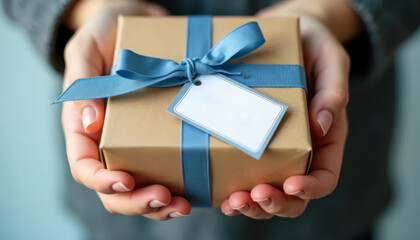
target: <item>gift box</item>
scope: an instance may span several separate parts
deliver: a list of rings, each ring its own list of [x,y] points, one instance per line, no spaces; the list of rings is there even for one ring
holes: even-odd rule
[[[109,98],[107,104],[104,126],[100,146],[101,159],[108,170],[121,170],[130,173],[136,181],[136,188],[153,184],[163,184],[175,195],[184,195],[185,178],[181,164],[181,120],[166,111],[182,86],[172,87],[149,87],[123,95]],[[210,135],[208,150],[208,181],[212,206],[218,206],[234,192],[242,190],[249,191],[255,186],[262,183],[270,184],[281,189],[285,179],[292,175],[305,174],[310,166],[312,151],[307,108],[307,94],[304,88],[297,87],[257,87],[257,91],[288,106],[286,113],[261,158],[257,160],[234,147]],[[142,55],[173,60],[180,63],[185,57],[187,44],[187,17],[174,17],[156,18],[119,16],[114,64],[117,60],[118,52],[122,49],[127,49]],[[228,63],[241,64],[303,65],[302,53],[299,32],[298,18],[268,18],[264,19],[249,17],[213,17],[211,34],[212,44],[216,43],[226,34],[240,25],[255,20],[260,27],[266,41],[259,49]]]

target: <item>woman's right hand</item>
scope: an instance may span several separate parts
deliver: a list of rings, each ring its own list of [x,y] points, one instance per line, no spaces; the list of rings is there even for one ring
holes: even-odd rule
[[[98,146],[100,141],[105,111],[104,99],[97,99],[69,102],[63,103],[62,118],[63,129],[65,135],[67,154],[72,175],[77,182],[97,192],[104,206],[109,212],[130,215],[143,215],[154,220],[165,220],[175,217],[181,217],[189,214],[191,207],[187,200],[181,197],[173,197],[166,187],[159,185],[152,185],[138,189],[134,189],[135,185],[134,179],[128,173],[121,171],[112,171],[105,169],[99,158]],[[66,24],[76,32],[66,46],[64,55],[66,64],[63,88],[67,88],[75,79],[104,75],[109,73],[112,63],[115,44],[117,16],[121,14],[130,14],[156,16],[163,16],[168,14],[167,10],[155,4],[140,1],[128,0],[114,1],[78,1],[66,15]]]

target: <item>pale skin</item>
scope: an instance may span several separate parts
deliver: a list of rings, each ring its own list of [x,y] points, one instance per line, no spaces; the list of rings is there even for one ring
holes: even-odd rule
[[[255,186],[251,192],[243,191],[234,193],[221,204],[221,211],[229,216],[241,214],[257,219],[268,219],[274,216],[285,217],[297,217],[303,213],[310,199],[321,198],[333,192],[338,181],[347,131],[347,122],[345,108],[349,98],[348,91],[348,78],[350,63],[348,56],[341,43],[352,39],[361,31],[362,25],[359,18],[343,0],[295,0],[275,5],[257,14],[262,17],[301,15],[301,32],[303,44],[305,63],[310,89],[309,115],[314,151],[313,163],[309,174],[292,176],[287,179],[283,185],[283,189],[278,189],[266,184]],[[62,119],[65,136],[68,159],[72,175],[76,181],[97,192],[104,206],[109,212],[130,215],[140,215],[157,220],[164,220],[188,215],[192,209],[185,198],[172,195],[166,187],[159,185],[153,185],[134,190],[134,179],[127,172],[106,170],[99,160],[98,145],[100,140],[105,112],[104,99],[90,100],[63,103]],[[116,21],[118,14],[129,14],[155,16],[169,15],[168,11],[157,5],[133,0],[115,1],[93,0],[78,1],[66,14],[65,21],[70,28],[77,31],[66,46],[65,53],[66,70],[64,76],[64,88],[79,78],[96,76],[108,74],[112,64],[115,41]]]

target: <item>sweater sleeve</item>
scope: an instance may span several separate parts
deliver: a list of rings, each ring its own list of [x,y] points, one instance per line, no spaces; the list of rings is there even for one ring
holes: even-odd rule
[[[28,33],[37,50],[45,57],[56,70],[63,70],[62,61],[59,56],[62,56],[62,52],[58,52],[58,46],[63,45],[57,40],[63,37],[59,35],[63,33],[60,31],[62,27],[61,20],[63,14],[70,5],[73,0],[2,0],[4,9],[9,18],[13,20],[23,27]]]
[[[352,58],[352,68],[352,72],[357,74],[353,77],[369,81],[368,79],[377,79],[377,75],[384,70],[392,59],[395,51],[399,44],[413,33],[417,29],[420,24],[420,0],[401,0],[397,1],[393,0],[347,0],[349,3],[359,15],[364,23],[366,31],[361,37],[348,45],[349,51]],[[360,49],[370,49],[367,51],[360,51]]]

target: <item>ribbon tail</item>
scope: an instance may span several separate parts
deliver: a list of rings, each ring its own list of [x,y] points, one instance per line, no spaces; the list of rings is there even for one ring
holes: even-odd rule
[[[127,49],[123,49],[119,51],[117,63],[115,69],[117,74],[125,78],[136,80],[144,80],[158,78],[172,75],[176,72],[184,70],[176,62],[168,59],[163,59],[145,56],[135,53]]]
[[[110,76],[105,76],[86,78],[79,79],[72,83],[52,104],[55,104],[67,101],[81,100],[103,98],[115,96],[124,94],[149,86],[155,84],[161,80],[159,79],[147,81],[135,81],[128,79],[122,77],[117,75],[108,75]]]

